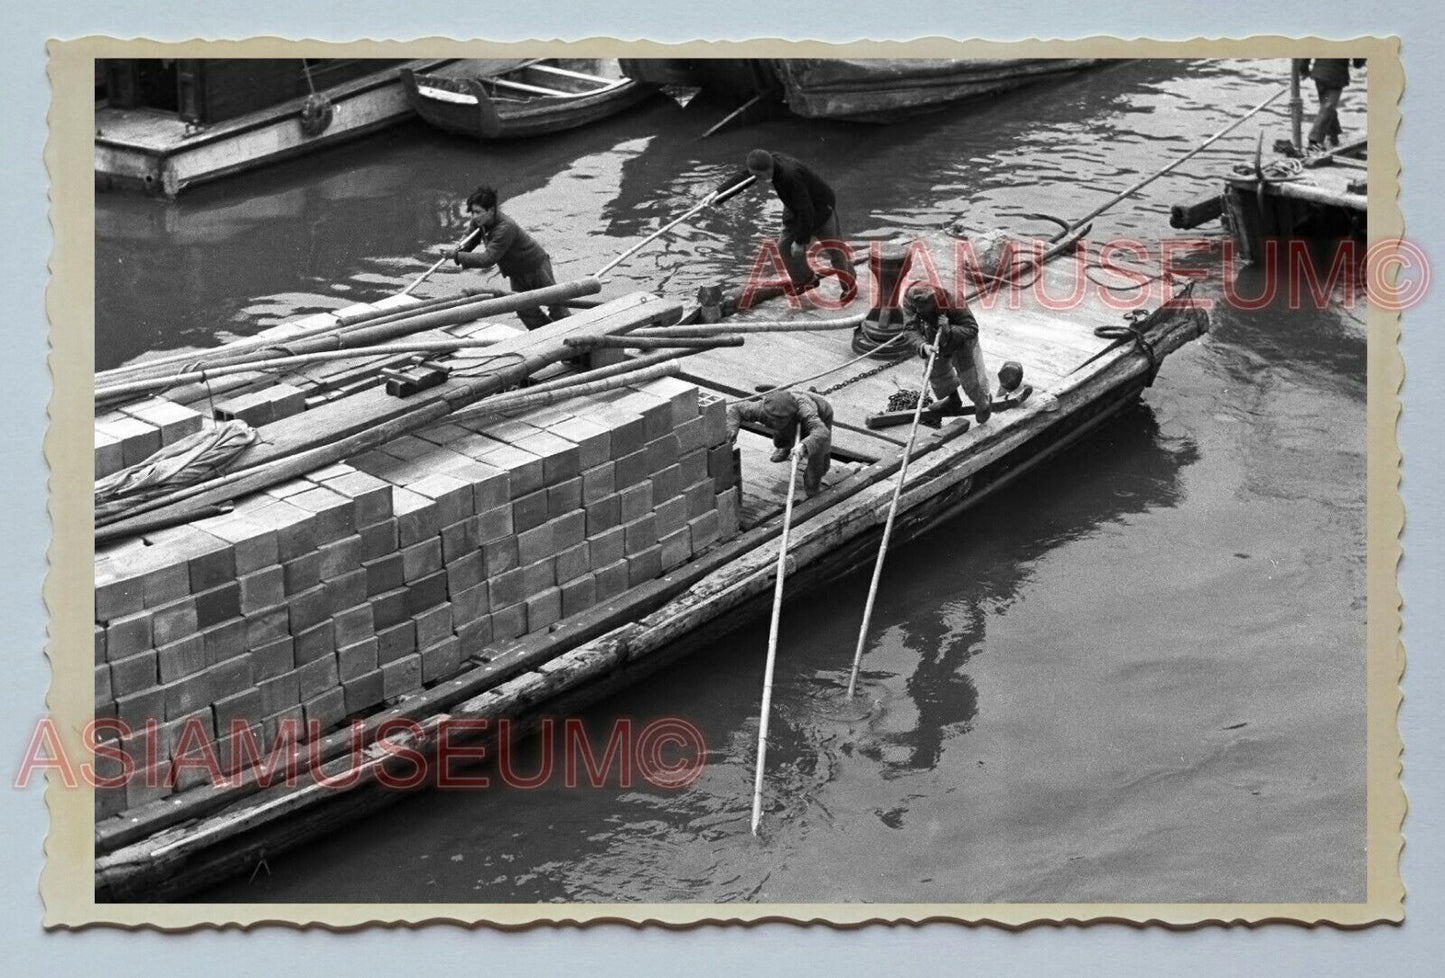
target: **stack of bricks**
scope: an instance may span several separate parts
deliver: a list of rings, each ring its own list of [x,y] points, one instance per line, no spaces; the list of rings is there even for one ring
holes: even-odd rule
[[[153,397],[126,405],[97,417],[95,427],[95,476],[97,480],[144,460],[161,448],[200,430],[202,426],[202,415],[193,409],[160,397]]]
[[[236,754],[236,721],[268,752],[292,720],[299,734],[322,732],[458,673],[468,659],[507,641],[545,632],[554,624],[664,574],[738,531],[738,472],[726,435],[724,404],[683,383],[667,379],[503,419],[441,424],[239,501],[232,512],[96,550],[96,716],[119,718],[132,733],[124,747],[136,761],[168,768],[184,736],[202,735],[227,770]],[[205,781],[205,770],[195,766],[173,785],[164,777],[97,791],[97,818]],[[149,720],[159,732],[148,752],[144,731]]]

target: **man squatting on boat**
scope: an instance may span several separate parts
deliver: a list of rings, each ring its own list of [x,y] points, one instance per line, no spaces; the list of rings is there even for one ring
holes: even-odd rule
[[[959,388],[968,394],[975,407],[977,423],[987,422],[991,412],[989,381],[978,338],[979,328],[976,320],[961,298],[947,302],[947,308],[942,308],[935,287],[921,282],[907,287],[904,298],[904,342],[912,343],[920,357],[926,359],[935,344],[938,351],[928,380],[937,401],[926,410],[940,415],[959,413],[962,409]]]
[[[554,286],[556,282],[549,255],[527,231],[499,210],[497,192],[492,186],[484,185],[477,188],[466,200],[471,227],[481,231],[478,241],[451,250],[450,257],[460,267],[484,269],[496,266],[508,280],[514,293]],[[561,306],[550,306],[550,317],[537,306],[517,309],[517,316],[529,330],[566,317],[568,310]],[[471,253],[478,243],[486,243],[482,253]]]
[[[795,290],[800,292],[818,284],[819,278],[809,268],[806,257],[808,246],[814,240],[837,241],[842,238],[836,210],[836,198],[833,189],[808,167],[793,157],[755,148],[747,156],[745,169],[732,175],[717,189],[720,193],[753,175],[759,185],[768,180],[785,208],[778,244],[781,255]],[[845,288],[854,273],[847,257],[840,249],[829,248],[824,250],[832,266],[840,275]]]
[[[809,496],[818,491],[831,463],[831,431],[833,420],[833,407],[824,397],[815,393],[776,389],[769,391],[760,398],[731,404],[726,414],[729,439],[735,441],[743,421],[765,425],[772,432],[775,451],[771,458],[773,462],[788,461],[791,457],[795,437],[801,425],[801,437],[796,449],[807,463],[804,472],[804,489]]]

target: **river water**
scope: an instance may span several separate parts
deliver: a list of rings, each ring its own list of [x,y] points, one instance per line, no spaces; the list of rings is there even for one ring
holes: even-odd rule
[[[747,832],[767,624],[744,628],[583,714],[593,728],[678,716],[706,737],[706,769],[689,789],[538,787],[419,795],[197,898],[209,901],[1359,901],[1365,890],[1365,343],[1363,307],[1290,310],[1280,301],[1253,312],[1220,306],[1210,335],[1173,356],[1139,405],[1016,487],[890,556],[858,700],[842,697],[868,575],[861,572],[786,610],[774,695],[764,839]],[[809,160],[837,187],[844,232],[873,235],[950,224],[1046,233],[1021,214],[1079,215],[1214,132],[1288,79],[1283,61],[1119,63],[1072,80],[886,128],[762,118],[695,140],[732,106],[661,99],[621,117],[559,137],[485,147],[410,124],[349,146],[189,192],[175,203],[112,194],[97,196],[97,366],[260,329],[287,317],[379,297],[411,280],[460,232],[459,197],[483,180],[502,188],[505,209],[540,236],[562,278],[587,272],[688,206],[759,144]],[[778,204],[756,193],[701,219],[618,270],[608,294],[644,287],[679,295],[745,273],[757,228],[775,226]],[[1096,222],[1093,236],[1167,237],[1168,205],[1211,192],[1221,171],[1288,131],[1283,100]],[[1364,133],[1364,81],[1347,90],[1341,118],[1347,133]],[[437,296],[480,277],[446,268],[418,291]],[[1201,232],[1215,244],[1202,293],[1220,298],[1217,224]]]

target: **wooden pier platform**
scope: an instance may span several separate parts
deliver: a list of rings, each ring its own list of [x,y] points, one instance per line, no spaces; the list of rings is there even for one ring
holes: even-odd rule
[[[325,126],[313,134],[306,131],[300,121],[307,100],[303,97],[285,98],[265,107],[203,126],[186,121],[178,112],[142,106],[134,107],[98,103],[95,113],[95,180],[98,188],[136,189],[172,197],[188,187],[356,138],[402,121],[414,114],[395,66],[331,86],[318,93],[326,98],[331,111]],[[456,59],[423,59],[404,63],[401,67],[447,75],[461,70]],[[227,80],[232,87],[246,87],[247,77]],[[264,90],[270,79],[251,83]],[[211,87],[221,87],[223,83],[211,80]]]
[[[1255,173],[1234,172],[1225,178],[1222,196],[1224,226],[1229,230],[1241,258],[1248,262],[1259,262],[1267,257],[1268,242],[1290,237],[1353,238],[1363,241],[1367,230],[1367,161],[1352,154],[1364,152],[1363,140],[1335,156],[1320,161],[1308,161],[1292,175],[1274,176],[1266,167],[1262,184]]]

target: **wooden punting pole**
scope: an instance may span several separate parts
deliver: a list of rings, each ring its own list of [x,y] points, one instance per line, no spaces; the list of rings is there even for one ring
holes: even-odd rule
[[[847,695],[851,699],[854,694],[863,651],[865,646],[877,593],[903,486],[905,482],[921,418],[925,392],[935,363],[940,337],[936,337],[929,354],[920,383],[919,395],[914,410],[907,442],[901,456],[901,462],[893,490],[870,586],[866,601],[850,673]]]
[[[761,93],[756,95],[727,115],[721,120],[702,134],[698,139],[704,139],[718,131],[731,121],[743,113],[759,101],[762,97]]]
[[[721,192],[716,191],[707,195],[703,200],[683,214],[669,222],[636,244],[627,249],[595,272],[594,277],[600,279],[631,256],[670,230],[707,207],[724,202],[753,184],[757,178],[750,175],[747,179]]]
[[[447,253],[440,258],[408,286],[398,294],[408,295],[448,260],[451,254]],[[459,249],[466,248],[481,233],[478,227],[469,233],[455,246]]]
[[[1086,222],[1090,221],[1115,205],[1166,174],[1201,152],[1210,145],[1271,104],[1291,88],[1286,84],[1273,94],[1206,139],[1193,149],[1181,155],[1165,166],[1135,183],[1074,222],[1073,228],[1077,228]]]
[[[787,493],[775,573],[775,583],[760,716],[759,739],[751,820],[751,833],[757,835],[761,818],[761,805],[767,743],[780,618],[786,572],[786,564],[801,440],[801,423],[796,430],[792,452]]]

